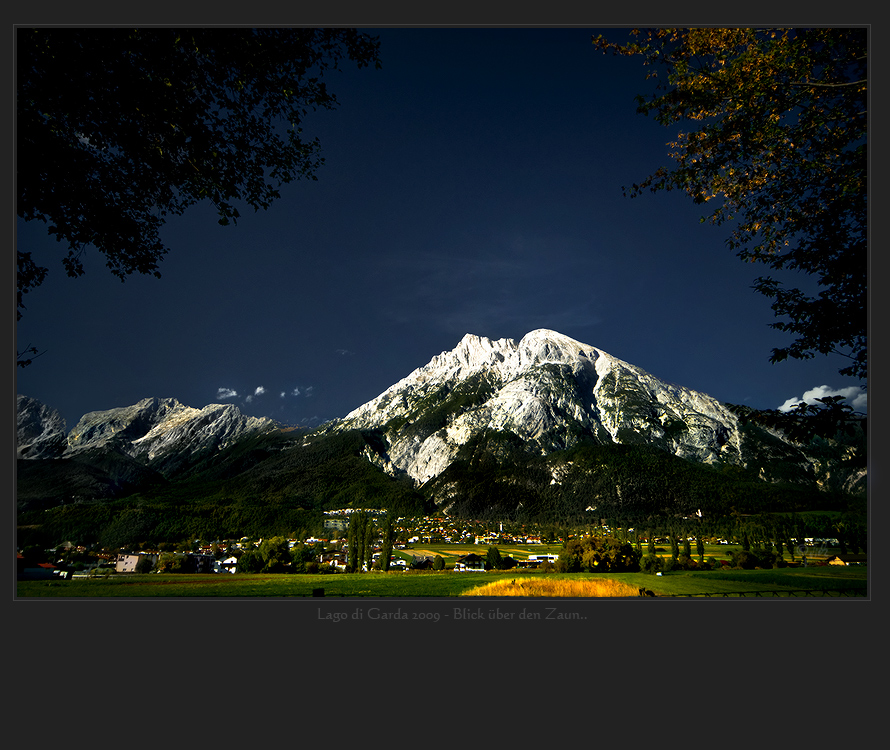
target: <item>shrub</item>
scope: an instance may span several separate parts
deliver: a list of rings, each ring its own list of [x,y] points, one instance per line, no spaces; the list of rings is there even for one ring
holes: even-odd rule
[[[761,562],[757,555],[748,550],[743,549],[736,552],[729,551],[732,568],[750,570],[761,566]]]
[[[648,554],[650,555],[643,556],[640,561],[640,568],[642,572],[653,574],[662,571],[664,568],[664,560],[660,557],[654,554]]]
[[[155,565],[153,558],[147,555],[141,555],[135,567],[135,573],[150,573],[154,569]]]

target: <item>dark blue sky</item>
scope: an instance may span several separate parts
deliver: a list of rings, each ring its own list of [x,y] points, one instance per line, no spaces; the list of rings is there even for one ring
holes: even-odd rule
[[[774,321],[768,300],[750,289],[754,278],[768,269],[743,263],[724,245],[729,229],[698,222],[703,210],[678,193],[625,198],[620,190],[666,164],[671,131],[636,113],[635,96],[652,89],[639,59],[605,57],[589,43],[593,29],[401,29],[370,29],[381,41],[382,69],[349,69],[328,79],[341,107],[306,118],[304,131],[320,138],[326,162],[314,180],[284,186],[281,199],[265,212],[243,211],[237,226],[219,227],[212,206],[199,205],[167,224],[162,236],[171,251],[161,265],[162,279],[131,277],[123,285],[107,271],[97,251],[86,254],[86,276],[69,280],[61,266],[62,246],[46,237],[43,224],[19,224],[18,242],[51,269],[45,284],[26,297],[27,311],[17,331],[19,349],[30,343],[46,352],[18,374],[17,391],[59,409],[71,429],[85,412],[129,405],[147,396],[174,397],[195,408],[219,401],[236,404],[246,413],[300,425],[343,416],[439,353],[454,347],[465,333],[518,339],[533,328],[553,328],[668,380],[734,403],[773,409],[817,386],[839,389],[859,384],[836,373],[845,361],[831,358],[769,364],[770,350],[790,340],[767,326]]]

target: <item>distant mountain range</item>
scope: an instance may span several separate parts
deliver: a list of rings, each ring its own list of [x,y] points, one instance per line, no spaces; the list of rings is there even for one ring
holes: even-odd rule
[[[404,509],[433,509],[466,516],[574,517],[592,512],[659,513],[719,512],[729,506],[810,505],[838,495],[861,495],[865,490],[866,468],[864,435],[850,440],[821,439],[802,445],[751,421],[742,423],[733,410],[710,396],[666,382],[603,351],[553,331],[541,329],[518,341],[466,335],[454,349],[439,355],[345,417],[310,432],[243,415],[235,406],[213,404],[197,410],[172,399],[147,398],[132,406],[85,414],[68,434],[56,410],[27,397],[18,396],[18,508],[53,507],[73,500],[88,502],[123,498],[137,491],[143,497],[168,497],[186,485],[214,495],[298,503],[301,509],[395,503]]]

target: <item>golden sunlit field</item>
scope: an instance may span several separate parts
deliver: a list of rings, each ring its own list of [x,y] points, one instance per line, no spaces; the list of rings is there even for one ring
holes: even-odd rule
[[[503,579],[475,587],[460,594],[464,596],[499,597],[509,596],[524,597],[626,597],[639,595],[639,587],[609,579],[591,579],[581,580],[542,578],[518,578],[509,580]]]

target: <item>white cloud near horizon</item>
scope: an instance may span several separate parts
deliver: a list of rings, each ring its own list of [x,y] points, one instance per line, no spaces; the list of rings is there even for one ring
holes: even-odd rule
[[[835,389],[825,385],[821,385],[804,392],[803,397],[795,397],[787,399],[778,409],[783,412],[789,411],[793,406],[802,401],[813,406],[817,403],[817,399],[835,396],[842,396],[856,411],[865,412],[867,408],[867,393],[857,386],[853,386],[841,389]]]
[[[245,403],[251,403],[255,397],[261,395],[265,393],[265,388],[262,386],[258,386],[252,395],[248,395],[245,399]]]
[[[313,386],[307,386],[305,387],[294,387],[291,391],[283,390],[279,393],[280,398],[284,399],[290,396],[299,397],[299,396],[310,397],[313,392]],[[267,389],[263,386],[257,386],[252,393],[242,398],[242,403],[247,404],[253,403],[257,397],[261,396],[267,393]],[[227,399],[238,398],[239,394],[235,389],[220,387],[217,392],[217,400]]]

